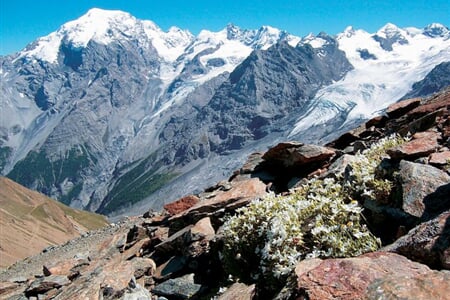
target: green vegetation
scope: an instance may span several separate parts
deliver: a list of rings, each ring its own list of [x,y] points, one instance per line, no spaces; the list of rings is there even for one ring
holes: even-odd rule
[[[156,173],[158,170],[161,164],[153,165],[152,164],[155,159],[155,154],[152,154],[129,171],[121,176],[119,180],[107,196],[107,203],[105,207],[100,208],[98,212],[106,214],[110,213],[116,210],[138,202],[149,196],[168,182],[178,175],[175,173]]]
[[[363,223],[361,215],[362,209],[358,202],[370,197],[374,199],[383,199],[388,196],[391,190],[391,183],[379,174],[378,167],[382,159],[386,154],[386,150],[402,143],[406,140],[398,136],[393,136],[381,140],[369,149],[357,155],[355,162],[350,165],[350,178],[324,179],[315,178],[308,180],[301,186],[286,196],[271,195],[263,199],[257,200],[238,210],[236,215],[226,218],[223,228],[224,242],[222,257],[226,271],[242,280],[249,282],[261,280],[267,285],[280,285],[284,282],[298,261],[306,258],[349,257],[376,250],[380,245],[380,240],[373,235]]]
[[[105,217],[101,215],[86,211],[78,210],[69,207],[59,202],[55,201],[58,206],[63,210],[66,215],[71,217],[74,220],[85,227],[89,230],[93,230],[101,228],[107,225],[108,223]]]
[[[360,197],[363,199],[368,199],[377,201],[381,203],[387,202],[393,186],[393,184],[382,171],[379,167],[383,159],[384,158],[389,157],[386,153],[387,150],[405,143],[408,139],[402,137],[397,135],[394,135],[380,140],[369,148],[360,153],[356,154],[356,160],[349,165],[349,177],[346,183],[350,192],[352,192],[354,197]]]
[[[81,173],[92,164],[95,164],[96,160],[90,153],[87,146],[79,145],[60,155],[60,158],[55,160],[50,158],[45,151],[32,151],[22,160],[16,164],[14,169],[6,176],[23,185],[28,187],[37,185],[37,189],[45,193],[61,183],[68,178],[76,184],[69,193],[60,199],[63,203],[67,204],[81,192],[82,188]]]
[[[10,156],[12,152],[12,149],[9,147],[0,147],[0,172],[2,172],[4,168],[7,163]]]

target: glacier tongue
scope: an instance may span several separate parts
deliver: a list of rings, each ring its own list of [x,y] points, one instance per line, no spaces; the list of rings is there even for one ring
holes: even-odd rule
[[[300,117],[289,135],[294,136],[303,130],[315,125],[322,125],[328,122],[344,111],[347,115],[347,119],[342,126],[349,124],[358,119],[369,119],[392,103],[398,100],[411,89],[412,84],[422,79],[437,65],[443,62],[450,61],[450,40],[446,34],[431,36],[427,33],[430,29],[418,31],[411,29],[400,29],[392,24],[387,24],[375,34],[370,34],[362,30],[355,30],[350,27],[338,36],[339,48],[345,52],[354,69],[346,74],[343,79],[324,88],[317,93],[307,114]],[[391,51],[386,50],[376,36],[381,36],[385,38],[394,38]],[[322,45],[321,38],[309,36],[306,42],[317,47]],[[433,25],[441,32],[446,32],[440,25]]]

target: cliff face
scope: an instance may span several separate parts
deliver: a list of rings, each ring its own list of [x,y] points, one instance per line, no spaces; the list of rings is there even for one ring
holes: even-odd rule
[[[376,117],[325,146],[288,142],[275,145],[267,151],[250,155],[246,163],[229,178],[195,195],[186,196],[166,205],[162,212],[149,211],[141,217],[133,217],[111,227],[87,247],[83,257],[75,256],[75,243],[82,243],[83,239],[49,250],[51,258],[44,253],[28,260],[44,264],[44,273],[35,278],[36,270],[27,270],[24,262],[19,262],[1,274],[3,297],[19,295],[60,299],[78,299],[82,297],[104,299],[198,299],[215,297],[219,299],[326,299],[347,298],[351,299],[395,297],[410,299],[444,299],[449,289],[450,217],[450,93],[449,89],[426,99],[416,98],[392,104],[382,116]],[[57,259],[62,252],[69,254],[63,259]]]

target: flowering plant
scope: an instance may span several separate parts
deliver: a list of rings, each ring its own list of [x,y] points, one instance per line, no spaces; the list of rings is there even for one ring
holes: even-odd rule
[[[307,180],[299,187],[286,196],[272,194],[262,199],[257,199],[245,207],[238,209],[235,215],[227,218],[222,228],[224,244],[222,258],[227,271],[245,280],[257,280],[262,276],[266,282],[283,282],[300,259],[319,257],[350,257],[377,250],[381,241],[371,233],[361,219],[362,208],[355,199],[363,199],[367,197],[382,198],[390,193],[391,182],[376,176],[377,167],[385,155],[386,150],[404,142],[403,138],[395,135],[381,140],[366,150],[356,155],[356,160],[350,166],[350,179],[339,178],[311,179]]]

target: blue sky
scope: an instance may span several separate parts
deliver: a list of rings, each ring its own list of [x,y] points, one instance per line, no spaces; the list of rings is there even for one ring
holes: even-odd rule
[[[349,25],[374,32],[388,22],[404,27],[412,26],[421,28],[434,21],[449,26],[450,16],[449,0],[405,1],[373,1],[355,0],[337,1],[315,0],[284,0],[218,1],[208,0],[204,1],[138,0],[105,0],[101,1],[75,0],[62,1],[38,0],[0,0],[0,56],[19,51],[37,38],[56,30],[66,22],[78,18],[91,8],[116,9],[126,11],[138,18],[152,20],[165,31],[172,25],[189,30],[195,35],[202,29],[217,31],[231,23],[243,28],[256,29],[263,25],[270,25],[302,37],[310,32],[317,33],[324,31],[332,35],[342,31]]]

